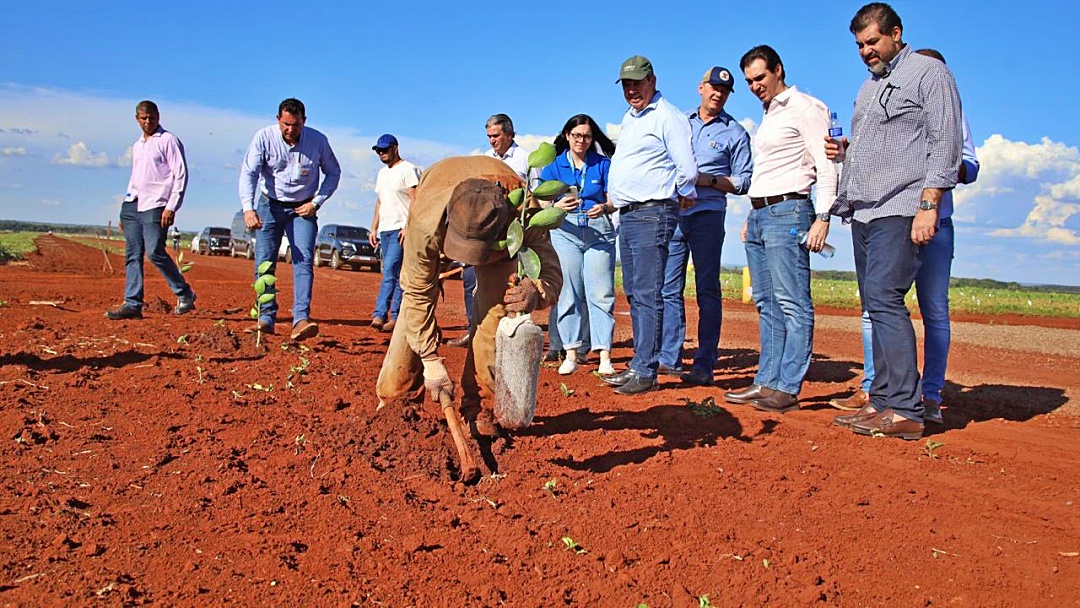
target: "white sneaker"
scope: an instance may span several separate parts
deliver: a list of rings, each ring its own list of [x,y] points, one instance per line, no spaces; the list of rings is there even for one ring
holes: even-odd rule
[[[558,373],[561,375],[569,375],[574,373],[577,369],[577,365],[576,358],[568,358],[563,360],[563,361],[559,368]]]
[[[614,375],[615,371],[610,361],[605,362],[601,362],[597,371],[600,375],[604,376],[609,375]]]

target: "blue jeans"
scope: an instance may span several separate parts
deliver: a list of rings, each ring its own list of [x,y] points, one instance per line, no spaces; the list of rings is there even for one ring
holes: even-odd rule
[[[193,292],[166,249],[166,229],[160,227],[164,206],[140,212],[135,201],[122,203],[120,218],[125,238],[125,306],[141,310],[144,300],[144,285],[143,262],[144,254],[159,269],[171,291],[180,298],[192,298]]]
[[[403,294],[399,280],[403,257],[403,248],[399,240],[399,235],[401,231],[397,230],[379,231],[379,244],[381,256],[382,279],[376,302],[373,318],[379,318],[384,320],[397,319]]]
[[[699,309],[698,336],[698,349],[692,367],[711,375],[717,361],[722,315],[720,285],[721,252],[725,231],[726,210],[715,211],[703,211],[682,216],[668,247],[668,258],[663,289],[664,315],[660,363],[674,368],[681,363],[681,351],[686,331],[684,297],[688,259],[694,260],[696,297]]]
[[[629,367],[640,377],[650,379],[657,376],[661,343],[664,309],[662,290],[668,254],[667,244],[671,239],[679,219],[679,205],[673,201],[663,201],[661,205],[639,208],[632,211],[620,211],[620,254],[622,265],[624,289],[629,301],[634,344],[634,354]]]
[[[870,385],[869,395],[872,405],[879,411],[890,408],[903,417],[922,423],[923,414],[914,329],[904,299],[914,282],[919,269],[919,247],[910,240],[913,217],[883,217],[867,223],[852,222],[852,236],[856,271],[863,308],[868,313],[872,326],[873,379]]]
[[[464,302],[467,319],[471,332],[473,319],[473,305],[477,282],[475,270],[474,266],[466,266],[463,270],[462,277],[464,296]]]
[[[939,224],[939,229],[929,244],[922,247],[920,257],[921,263],[915,279],[918,300],[924,327],[924,358],[922,378],[922,394],[926,398],[941,402],[951,338],[949,310],[949,282],[951,274],[951,264],[954,254],[954,228],[951,218],[943,218]],[[872,338],[872,326],[869,315],[864,310],[863,317],[864,377],[862,389],[868,393],[875,374],[873,359]]]
[[[263,227],[256,231],[255,258],[255,269],[264,261],[272,262],[268,273],[276,275],[278,252],[282,235],[287,235],[290,243],[293,273],[294,299],[292,312],[294,325],[300,321],[309,319],[313,279],[312,263],[318,227],[317,217],[305,218],[297,215],[294,209],[269,202],[264,194],[257,200],[256,211]],[[259,322],[274,327],[278,310],[277,298],[260,306]],[[276,286],[270,286],[266,291],[276,293]]]
[[[551,231],[551,242],[558,255],[563,274],[563,283],[557,304],[557,320],[558,332],[564,349],[579,349],[588,344],[594,350],[611,350],[614,325],[614,301],[615,231],[610,216],[604,215],[588,220],[588,226],[578,227],[575,216],[568,217],[558,229]]]
[[[811,359],[814,323],[814,311],[810,289],[809,251],[799,244],[791,229],[808,230],[813,212],[812,202],[806,198],[785,201],[759,209],[750,210],[745,247],[753,288],[753,296],[759,315],[759,328],[761,347],[755,384],[794,395],[798,394]]]

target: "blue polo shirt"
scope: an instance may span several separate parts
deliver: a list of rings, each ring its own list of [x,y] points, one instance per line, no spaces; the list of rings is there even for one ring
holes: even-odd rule
[[[723,111],[717,117],[705,124],[696,111],[688,113],[692,136],[691,142],[696,162],[700,173],[729,176],[735,187],[735,194],[745,194],[750,186],[753,167],[751,142],[749,134],[731,115]],[[726,209],[726,192],[707,186],[696,187],[697,197],[695,205],[682,211],[683,216],[702,211],[720,211]]]
[[[579,190],[579,196],[582,200],[581,210],[585,211],[595,205],[604,204],[607,200],[608,176],[611,162],[609,158],[591,150],[587,152],[583,170],[574,169],[569,157],[570,152],[568,150],[557,157],[555,161],[542,169],[541,180],[558,180],[572,186],[576,185]]]

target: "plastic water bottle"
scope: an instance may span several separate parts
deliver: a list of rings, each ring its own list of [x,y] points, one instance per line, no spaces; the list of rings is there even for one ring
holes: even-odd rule
[[[805,247],[807,242],[808,234],[806,231],[801,231],[793,227],[789,233],[797,238],[799,244]],[[815,252],[827,259],[833,257],[835,253],[835,249],[832,245],[825,243],[820,251]]]
[[[843,135],[843,129],[841,124],[839,123],[836,112],[830,112],[830,126],[828,131],[829,137],[835,141],[840,146]],[[833,163],[840,164],[839,159],[834,159]]]

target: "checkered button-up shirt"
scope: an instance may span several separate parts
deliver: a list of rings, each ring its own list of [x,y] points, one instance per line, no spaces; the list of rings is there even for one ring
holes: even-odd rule
[[[852,140],[846,154],[838,195],[832,209],[833,214],[864,223],[883,217],[916,215],[924,188],[951,189],[956,185],[963,141],[960,100],[952,73],[940,61],[914,53],[908,44],[890,64],[891,71],[884,77],[873,76],[862,85],[857,98],[852,123]]]

